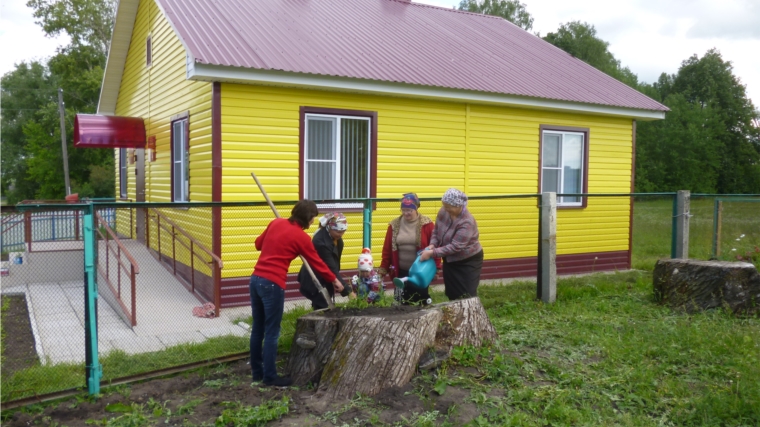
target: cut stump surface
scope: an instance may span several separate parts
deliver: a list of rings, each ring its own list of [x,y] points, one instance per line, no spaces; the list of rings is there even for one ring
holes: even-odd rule
[[[454,346],[465,345],[479,346],[496,339],[497,335],[478,298],[470,298],[423,307],[404,306],[384,307],[373,307],[363,310],[336,310],[311,313],[298,319],[289,361],[290,374],[295,384],[319,383],[318,391],[334,398],[350,398],[358,392],[370,396],[390,387],[401,386],[409,382],[414,374],[421,357],[429,350],[438,355],[447,355]]]

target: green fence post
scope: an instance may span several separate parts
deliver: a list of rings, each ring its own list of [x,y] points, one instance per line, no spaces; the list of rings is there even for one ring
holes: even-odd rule
[[[671,232],[672,236],[671,241],[671,258],[676,258],[677,252],[677,235],[676,228],[677,230],[678,202],[678,198],[677,194],[673,195],[672,210],[672,219]]]
[[[372,213],[372,209],[373,201],[370,199],[366,199],[364,202],[363,217],[363,248],[371,248],[371,235]]]
[[[85,290],[85,335],[86,369],[86,382],[90,396],[100,394],[100,380],[102,376],[102,367],[99,362],[98,355],[97,310],[97,287],[95,271],[96,249],[97,242],[94,227],[94,209],[92,204],[88,204],[84,216],[84,268]]]

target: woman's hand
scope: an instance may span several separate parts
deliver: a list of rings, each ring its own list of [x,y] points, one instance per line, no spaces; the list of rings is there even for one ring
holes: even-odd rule
[[[429,250],[433,250],[435,248],[434,245],[433,246],[432,244],[428,246],[424,249]]]
[[[350,301],[351,300],[356,299],[357,297],[356,293],[352,292],[351,292],[348,297]]]
[[[424,262],[433,257],[434,253],[432,246],[431,248],[432,245],[424,249],[422,253],[420,256],[420,260]]]
[[[344,288],[342,284],[338,278],[336,276],[336,279],[332,282],[335,292],[339,292],[338,293],[342,292]]]

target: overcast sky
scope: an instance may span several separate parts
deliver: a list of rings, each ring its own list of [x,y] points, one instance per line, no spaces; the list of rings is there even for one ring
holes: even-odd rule
[[[760,108],[760,0],[618,0],[614,2],[607,0],[523,0],[534,19],[533,32],[539,32],[543,35],[556,30],[560,24],[575,20],[585,21],[595,26],[599,37],[610,43],[610,50],[623,65],[628,67],[644,82],[654,82],[662,72],[676,73],[682,61],[694,54],[701,56],[709,49],[715,47],[721,52],[724,59],[733,62],[735,76],[740,78],[755,106]],[[16,63],[26,60],[45,58],[55,53],[55,48],[67,42],[63,37],[52,39],[45,37],[40,27],[36,25],[25,0],[0,0],[0,74],[11,71]],[[422,3],[451,7],[459,2],[455,0],[415,0]]]

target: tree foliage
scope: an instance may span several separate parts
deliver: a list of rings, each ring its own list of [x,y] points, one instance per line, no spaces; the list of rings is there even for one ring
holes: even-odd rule
[[[670,109],[665,120],[639,124],[637,134],[636,191],[672,191],[686,188],[697,192],[740,193],[760,193],[760,129],[754,124],[760,117],[752,102],[747,98],[745,86],[733,75],[731,63],[723,60],[719,52],[713,49],[709,51],[701,58],[695,55],[684,61],[676,75],[663,74],[651,89]]]
[[[116,2],[115,0],[29,0],[26,5],[34,10],[33,16],[39,19],[38,23],[49,37],[65,33],[70,37],[72,46],[80,46],[85,45],[90,46],[100,54],[106,56],[110,42]]]
[[[56,1],[32,0],[27,4],[35,9],[35,16],[42,20],[38,22],[49,36],[65,31],[73,41],[67,46],[59,48],[57,54],[48,60],[17,64],[14,70],[3,75],[0,81],[2,109],[0,136],[2,140],[2,189],[10,204],[26,199],[62,199],[65,194],[58,103],[58,88],[62,88],[64,97],[66,134],[69,168],[72,190],[83,196],[112,197],[114,192],[113,155],[112,150],[90,149],[74,149],[73,144],[73,120],[76,113],[92,113],[96,112],[112,23],[112,2],[105,0],[74,0]]]
[[[574,21],[566,24],[562,24],[557,31],[548,33],[543,39],[548,42],[605,73],[633,87],[638,86],[638,77],[627,67],[623,67],[609,50],[609,43],[598,37],[594,26],[580,21]]]
[[[534,19],[527,11],[525,4],[521,3],[517,0],[461,0],[459,6],[459,10],[491,15],[500,17],[526,30],[532,29]]]

